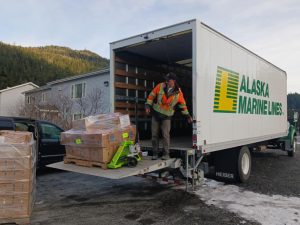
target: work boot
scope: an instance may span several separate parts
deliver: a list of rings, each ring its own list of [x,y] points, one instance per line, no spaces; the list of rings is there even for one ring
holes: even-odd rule
[[[166,160],[170,159],[170,158],[169,154],[165,154],[162,156],[162,160]]]

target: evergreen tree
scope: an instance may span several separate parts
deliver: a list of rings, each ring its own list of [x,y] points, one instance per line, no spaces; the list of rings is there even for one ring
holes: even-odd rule
[[[93,52],[86,50],[75,50],[65,47],[56,46],[34,47],[25,47],[10,45],[0,42],[0,89],[17,85],[27,82],[33,82],[38,85],[45,85],[47,82],[71,76],[89,72],[105,68],[109,66],[109,60],[101,57]]]

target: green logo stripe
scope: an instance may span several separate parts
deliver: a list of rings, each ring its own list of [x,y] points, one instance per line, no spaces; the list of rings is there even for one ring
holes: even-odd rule
[[[238,88],[239,84],[239,74],[233,71],[226,69],[227,68],[218,67],[217,70],[215,87],[214,104],[213,111],[215,112],[228,113],[236,113],[237,109]]]
[[[238,85],[234,85],[228,84],[227,87],[230,88],[237,90],[238,90]]]
[[[228,93],[230,91],[231,92],[238,93],[238,90],[237,89],[227,88]]]
[[[238,82],[228,81],[228,84],[230,84],[238,87]]]

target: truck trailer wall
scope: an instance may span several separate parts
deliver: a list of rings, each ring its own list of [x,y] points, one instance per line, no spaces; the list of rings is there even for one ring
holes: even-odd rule
[[[197,122],[197,145],[202,147],[204,152],[208,152],[252,143],[284,136],[287,131],[287,88],[286,90],[287,77],[285,72],[203,24],[199,22],[197,23],[195,72],[194,79],[194,97],[196,102],[194,110]]]

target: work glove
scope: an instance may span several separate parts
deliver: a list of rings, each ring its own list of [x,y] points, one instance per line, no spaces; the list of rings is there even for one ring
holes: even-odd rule
[[[187,118],[187,122],[190,124],[193,123],[193,118],[189,115]]]

